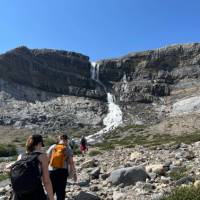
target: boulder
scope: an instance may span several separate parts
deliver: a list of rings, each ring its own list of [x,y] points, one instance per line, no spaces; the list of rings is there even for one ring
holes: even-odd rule
[[[93,193],[85,192],[81,191],[78,195],[73,198],[76,200],[100,200],[100,198],[94,194]]]
[[[200,186],[200,180],[196,180],[194,183],[194,187],[199,188]]]
[[[134,160],[142,157],[142,154],[139,152],[133,152],[132,154],[131,152],[130,160]]]
[[[94,179],[98,179],[99,177],[101,168],[99,167],[98,167],[94,169],[93,170],[90,174],[91,178]]]
[[[96,167],[96,163],[95,159],[91,159],[86,161],[81,165],[81,168],[85,168]]]
[[[126,198],[126,194],[120,192],[114,191],[113,196],[113,200],[124,200]]]
[[[156,164],[152,165],[146,166],[146,170],[147,172],[151,172],[155,173],[159,175],[164,175],[166,171],[166,169],[163,164]]]
[[[189,176],[185,176],[187,177],[184,177],[180,179],[175,182],[175,185],[179,186],[183,184],[188,184],[194,182],[194,178]]]
[[[141,181],[145,181],[148,177],[149,179],[149,175],[148,175],[143,167],[129,167],[127,168],[123,168],[112,171],[110,176],[108,180],[114,185],[118,185],[122,183],[126,186],[129,185],[134,185],[136,182]]]

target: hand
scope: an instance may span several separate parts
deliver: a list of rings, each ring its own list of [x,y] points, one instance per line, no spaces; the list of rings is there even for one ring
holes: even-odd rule
[[[74,172],[73,177],[74,182],[77,182],[77,174],[75,173]]]

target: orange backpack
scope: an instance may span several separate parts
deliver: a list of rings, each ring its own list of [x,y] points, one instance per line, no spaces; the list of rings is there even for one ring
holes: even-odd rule
[[[66,154],[66,145],[62,144],[56,144],[52,151],[50,162],[50,165],[55,168],[63,168],[64,166],[64,162],[65,162],[67,157]]]

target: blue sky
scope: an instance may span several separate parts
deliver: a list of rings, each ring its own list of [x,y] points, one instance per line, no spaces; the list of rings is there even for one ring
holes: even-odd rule
[[[30,48],[50,48],[68,50],[82,53],[89,56],[91,60],[95,61],[104,58],[116,57],[124,55],[130,52],[140,51],[144,50],[157,48],[171,44],[179,43],[200,42],[200,0],[105,0],[0,0],[0,53],[24,44]]]

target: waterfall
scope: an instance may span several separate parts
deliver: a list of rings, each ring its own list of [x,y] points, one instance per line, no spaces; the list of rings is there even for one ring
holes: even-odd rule
[[[108,110],[108,113],[106,117],[104,118],[103,123],[106,127],[109,127],[109,129],[113,127],[114,128],[118,126],[118,125],[122,123],[122,112],[119,106],[115,104],[113,99],[113,95],[109,93],[107,93]]]
[[[96,80],[97,79],[96,76],[96,64],[97,63],[93,62],[90,64],[92,65],[91,70],[90,74],[91,73],[90,75],[91,77],[91,79]]]
[[[111,93],[107,93],[108,112],[106,117],[103,119],[103,123],[105,126],[105,128],[94,134],[86,137],[89,143],[95,143],[101,140],[104,133],[106,133],[111,130],[117,127],[121,124],[122,124],[122,112],[120,108],[117,104],[114,103],[114,97]],[[99,64],[97,64],[94,62],[92,62],[91,73],[91,79],[95,80],[97,82],[101,85],[102,85],[106,92],[106,88],[100,80],[99,77]]]

